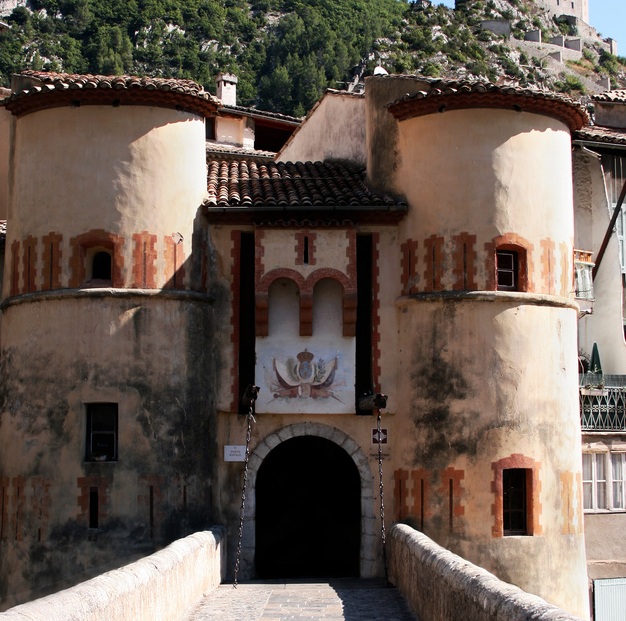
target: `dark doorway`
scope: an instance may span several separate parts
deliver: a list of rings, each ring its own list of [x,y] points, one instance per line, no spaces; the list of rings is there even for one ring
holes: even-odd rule
[[[360,476],[354,461],[342,448],[324,438],[305,436],[285,441],[270,452],[259,469],[256,482],[256,570],[259,578],[359,577],[361,516],[360,497]]]

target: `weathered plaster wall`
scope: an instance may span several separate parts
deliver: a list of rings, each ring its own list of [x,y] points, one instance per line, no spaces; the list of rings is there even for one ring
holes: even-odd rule
[[[626,548],[626,537],[624,531],[624,512],[585,513],[585,536],[587,552],[588,574],[590,580],[620,577],[626,576],[626,560],[624,552]]]
[[[2,621],[23,621],[27,620],[56,621],[167,621],[185,618],[202,597],[220,584],[225,574],[226,542],[224,529],[217,527],[205,532],[197,532],[146,558],[63,591],[14,608],[0,615]]]
[[[175,254],[174,264],[191,255],[196,213],[206,193],[204,120],[194,115],[164,108],[85,106],[44,110],[18,119],[15,134],[15,180],[10,200],[10,232],[6,241],[9,251],[18,242],[17,260],[24,262],[25,244],[38,244],[30,258],[39,279],[46,281],[45,262],[49,253],[42,247],[54,234],[60,251],[60,287],[72,286],[71,260],[75,250],[71,243],[81,235],[94,236],[94,232],[115,238],[115,263],[121,266],[124,286],[132,286],[135,254],[144,241],[155,286],[164,286],[171,277],[168,254]],[[18,285],[26,290],[24,273],[17,273]],[[8,277],[4,294],[9,294],[12,280]],[[146,239],[140,240],[133,237],[145,235]]]
[[[103,292],[90,292],[82,296],[37,299],[9,306],[3,310],[2,381],[0,432],[0,477],[4,498],[0,547],[0,599],[3,607],[72,584],[93,572],[127,560],[130,556],[148,551],[211,522],[215,456],[213,405],[213,390],[219,357],[209,346],[213,330],[210,304],[185,298],[173,299],[135,295],[113,298]],[[113,402],[118,404],[118,461],[86,462],[86,403]],[[89,489],[99,489],[98,529],[89,529]]]
[[[585,511],[585,540],[587,555],[588,573],[590,580],[606,578],[622,577],[626,576],[626,533],[624,529],[624,521],[626,517],[626,512],[601,510],[596,512]],[[582,440],[582,447],[585,452],[605,454],[608,452],[615,453],[623,452],[626,448],[626,435],[618,433],[607,434],[597,433],[584,433]]]
[[[550,300],[531,302],[520,293],[507,299],[495,293],[492,300],[408,299],[399,305],[398,395],[398,412],[406,412],[408,421],[393,451],[404,456],[402,501],[398,518],[409,520],[434,540],[500,577],[580,615],[587,604],[580,467],[580,436],[576,388],[576,310],[543,305]],[[505,467],[524,467],[533,469],[533,496],[529,536],[502,536],[502,499],[497,474]],[[544,560],[532,568],[522,559],[538,555]]]
[[[626,374],[626,344],[624,340],[623,319],[623,288],[617,235],[611,235],[605,253],[593,282],[595,302],[591,304],[585,303],[586,307],[593,307],[593,314],[584,316],[579,321],[579,350],[589,356],[592,352],[593,344],[597,343],[601,358],[603,372],[609,374]],[[586,151],[576,150],[573,157],[574,167],[574,176],[576,232],[575,248],[593,251],[592,260],[597,260],[597,255],[609,225],[612,214],[609,207],[602,166],[599,157]]]
[[[247,148],[254,148],[254,132],[253,127],[249,127],[248,123],[253,124],[253,121],[249,121],[244,117],[239,117],[224,116],[215,118],[216,126],[216,140],[220,142],[240,146]]]
[[[401,76],[371,76],[366,78],[366,108],[365,112],[366,134],[367,174],[368,184],[375,189],[382,190],[393,190],[392,179],[399,162],[396,144],[398,140],[398,123],[389,112],[386,105],[405,96],[429,89],[429,83],[419,80],[411,79]]]
[[[433,235],[443,238],[444,247],[454,245],[453,237],[464,232],[473,237],[475,288],[483,289],[493,276],[487,271],[486,246],[499,236],[510,234],[528,243],[530,291],[568,296],[570,292],[573,227],[570,137],[566,127],[556,120],[538,115],[501,110],[472,109],[418,117],[401,123],[397,145],[398,165],[393,176],[393,186],[408,198],[411,208],[403,226],[406,236],[418,241],[418,257],[425,252],[426,239]],[[450,289],[455,276],[455,266],[443,259],[443,286]]]
[[[390,530],[389,543],[390,579],[405,596],[414,612],[422,619],[439,619],[443,621],[451,621],[461,618],[471,621],[502,621],[516,619],[551,621],[574,621],[589,617],[588,613],[577,616],[573,616],[535,596],[525,592],[514,586],[501,581],[488,572],[442,548],[421,533],[405,525],[396,525]]]
[[[616,128],[626,128],[626,106],[620,103],[615,103],[595,102],[595,124],[602,126]]]
[[[328,91],[316,105],[279,154],[278,161],[321,161],[327,159],[348,160],[364,166],[366,160],[365,147],[365,102],[362,96]]]
[[[571,297],[573,230],[570,136],[565,124],[550,118],[511,110],[466,109],[416,117],[400,123],[394,146],[395,163],[389,185],[407,198],[411,207],[400,227],[403,297],[398,304],[398,412],[407,412],[414,427],[401,435],[405,467],[398,474],[404,500],[399,513],[441,544],[524,589],[578,614],[586,614],[587,605],[580,462],[580,427],[577,396],[576,305]],[[503,536],[501,472],[505,467],[532,470],[532,499],[529,503],[527,536]],[[519,249],[518,293],[496,292],[495,250],[504,243]],[[530,568],[524,558],[542,555],[543,562]]]
[[[0,107],[0,220],[6,220],[8,212],[9,171],[9,164],[11,156],[11,151],[10,147],[11,141],[12,124],[13,120],[11,113]],[[8,93],[7,89],[0,89],[0,97],[5,97]]]
[[[164,108],[137,106],[87,106],[42,110],[16,119],[14,150],[14,182],[11,193],[2,328],[0,416],[0,482],[3,511],[0,517],[0,605],[5,606],[60,588],[152,550],[182,535],[211,523],[214,476],[214,388],[221,355],[209,345],[214,332],[212,300],[223,297],[217,285],[207,294],[214,265],[206,247],[206,222],[197,214],[206,190],[204,118]],[[86,403],[118,403],[118,461],[86,461]],[[112,254],[111,281],[92,280],[89,255],[102,247]],[[97,528],[92,525],[92,491],[98,491]]]

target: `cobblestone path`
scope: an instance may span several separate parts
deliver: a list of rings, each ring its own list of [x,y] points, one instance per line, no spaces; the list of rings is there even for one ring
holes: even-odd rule
[[[187,621],[381,621],[417,621],[415,616],[411,614],[401,594],[394,588],[388,587],[383,580],[333,580],[328,583],[310,582],[310,583],[274,581],[240,583],[236,589],[230,584],[221,585],[207,596],[194,611]]]

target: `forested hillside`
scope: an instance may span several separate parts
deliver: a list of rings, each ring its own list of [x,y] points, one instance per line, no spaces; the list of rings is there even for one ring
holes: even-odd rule
[[[563,30],[563,25],[546,19],[530,0],[469,0],[457,12],[437,5],[424,7],[401,0],[23,0],[3,19],[12,28],[0,34],[0,80],[8,86],[11,74],[29,68],[75,73],[126,74],[192,78],[213,92],[216,72],[227,71],[237,74],[239,104],[303,116],[327,87],[341,88],[381,62],[390,72],[420,73],[431,76],[481,76],[493,80],[505,77],[525,83],[539,83],[558,90],[585,92],[584,85],[576,77],[577,73],[605,73],[618,83],[623,76],[622,60],[598,49],[587,49],[584,64],[563,76],[551,76],[541,61],[513,49],[506,38],[480,29],[481,19],[509,18],[514,25],[513,36],[523,36],[523,28],[541,28],[547,36]]]

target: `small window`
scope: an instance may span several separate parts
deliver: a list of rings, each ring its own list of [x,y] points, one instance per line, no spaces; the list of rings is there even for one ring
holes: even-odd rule
[[[87,423],[86,427],[87,431],[86,440],[86,461],[117,461],[118,407],[116,403],[97,403],[95,404],[87,404],[86,409]]]
[[[528,535],[527,513],[527,479],[531,471],[523,468],[503,469],[503,532],[505,536],[520,535]]]
[[[593,283],[593,270],[594,264],[591,260],[591,252],[580,250],[574,250],[574,267],[575,289],[575,297],[579,299],[594,300]]]
[[[497,285],[497,290],[518,290],[518,255],[516,251],[502,250],[497,250],[496,255]]]
[[[92,280],[111,280],[112,276],[111,263],[111,253],[104,251],[99,251],[94,255],[92,265]]]
[[[575,265],[575,296],[577,299],[594,300],[592,273],[592,266],[576,262]]]
[[[207,140],[215,140],[216,134],[216,126],[214,118],[207,118],[205,121],[205,136]]]

